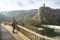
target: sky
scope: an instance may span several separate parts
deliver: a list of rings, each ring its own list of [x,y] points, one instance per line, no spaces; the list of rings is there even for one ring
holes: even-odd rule
[[[37,9],[43,5],[45,3],[46,6],[53,8],[60,8],[60,0],[0,0],[0,11],[6,11],[19,10],[28,10],[33,9]]]

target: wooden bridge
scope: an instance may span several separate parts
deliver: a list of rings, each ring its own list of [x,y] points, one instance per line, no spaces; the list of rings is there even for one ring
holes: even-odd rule
[[[0,27],[0,40],[54,40],[56,39],[45,36],[39,34],[26,28],[19,25],[18,26],[18,31],[17,32],[19,33],[12,33],[12,27],[9,25],[1,24]]]

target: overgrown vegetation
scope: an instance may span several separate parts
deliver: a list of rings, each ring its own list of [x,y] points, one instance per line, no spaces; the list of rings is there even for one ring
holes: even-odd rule
[[[36,20],[32,18],[27,17],[23,17],[17,20],[17,21],[19,25],[26,26],[35,26],[39,27],[40,26],[40,22],[39,22]]]

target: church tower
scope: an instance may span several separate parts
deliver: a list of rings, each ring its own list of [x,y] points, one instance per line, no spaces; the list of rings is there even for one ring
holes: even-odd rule
[[[44,2],[43,7],[45,7],[45,3]]]
[[[41,21],[41,12],[44,11],[45,7],[45,2],[42,7],[38,9],[37,17],[38,19],[37,18],[38,22],[40,20]],[[44,12],[42,14],[45,15]]]

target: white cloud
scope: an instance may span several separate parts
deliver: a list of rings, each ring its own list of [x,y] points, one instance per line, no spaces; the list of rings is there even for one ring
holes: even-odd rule
[[[6,0],[4,1],[5,0],[0,0],[0,11],[7,11],[14,10],[18,10],[22,8],[17,5],[13,4],[10,0]]]
[[[40,7],[43,3],[47,4],[45,5],[53,8],[60,8],[60,6],[58,4],[60,4],[60,3],[59,0],[0,0],[0,11],[4,11],[17,10],[23,10],[28,9],[26,10],[31,9],[36,9]],[[59,2],[59,3],[58,3],[58,2]]]

